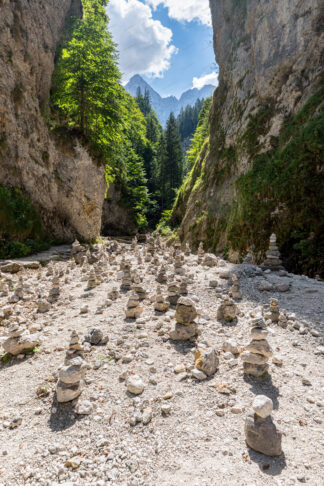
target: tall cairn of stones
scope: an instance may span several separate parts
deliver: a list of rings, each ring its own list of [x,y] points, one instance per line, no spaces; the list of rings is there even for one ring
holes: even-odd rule
[[[245,349],[241,356],[243,363],[244,374],[256,377],[262,377],[268,372],[269,366],[268,361],[273,353],[271,348],[266,338],[268,334],[267,326],[263,318],[257,318],[252,321],[251,334],[252,339]]]
[[[274,298],[272,298],[270,299],[270,303],[269,310],[264,314],[265,319],[269,319],[274,323],[279,323],[280,311],[278,303],[278,300]]]
[[[56,275],[55,275],[52,280],[52,285],[50,291],[49,290],[48,300],[50,303],[54,303],[59,297],[60,293],[60,286],[59,277]]]
[[[198,325],[195,320],[198,314],[194,303],[191,299],[185,297],[181,297],[178,301],[177,306],[175,318],[176,318],[176,322],[175,329],[169,333],[170,340],[177,341],[193,340],[198,334]]]
[[[242,299],[242,295],[240,291],[240,287],[238,278],[236,274],[233,274],[231,278],[232,282],[232,285],[229,291],[229,295],[235,300],[240,300]]]
[[[173,282],[168,285],[168,295],[167,299],[170,303],[172,305],[176,305],[180,297],[179,287],[178,286],[177,282]]]
[[[59,380],[56,389],[56,398],[59,403],[63,403],[71,401],[77,398],[81,394],[83,385],[83,379],[86,373],[87,365],[83,358],[83,347],[80,343],[78,334],[74,330],[71,335],[70,344],[65,357],[64,366],[59,371]]]
[[[138,296],[140,301],[146,300],[145,299],[147,295],[147,292],[143,285],[139,283],[138,283],[133,286],[134,293],[135,292]]]
[[[90,270],[88,280],[87,289],[90,289],[88,290],[95,288],[98,284],[96,274],[94,269],[93,266]]]
[[[188,284],[187,279],[183,278],[180,283],[179,288],[179,292],[181,296],[187,296],[188,294],[188,287],[187,289]]]
[[[272,420],[271,415],[273,408],[273,403],[271,399],[263,395],[257,395],[253,402],[252,409],[246,418],[245,427],[245,436],[247,444],[249,447],[258,452],[268,456],[280,456],[282,452],[282,448],[281,444],[282,434],[277,428],[275,424]]]
[[[156,279],[158,283],[162,284],[166,284],[168,279],[167,278],[166,270],[166,266],[162,264],[160,268]]]
[[[268,251],[266,253],[266,257],[265,261],[261,264],[261,268],[264,269],[269,269],[273,271],[283,270],[282,262],[280,258],[280,253],[278,248],[276,244],[276,236],[277,235],[273,234],[270,237],[270,242]]]
[[[121,286],[121,290],[126,291],[132,290],[131,289],[132,284],[131,271],[131,265],[127,262],[126,261],[123,265],[123,273]]]
[[[201,241],[198,248],[198,264],[201,264],[203,260],[204,256],[204,253],[203,244]]]
[[[217,320],[221,322],[231,323],[235,323],[237,321],[238,309],[234,301],[228,296],[224,296],[222,302],[218,308],[217,313]]]
[[[170,306],[170,302],[166,301],[162,294],[162,291],[160,286],[158,286],[157,290],[157,294],[155,298],[155,300],[154,307],[155,311],[163,313],[167,312]]]
[[[185,248],[185,256],[190,256],[190,254],[191,252],[189,243],[186,243]]]
[[[182,258],[181,253],[177,250],[175,255],[174,262],[174,271],[176,275],[183,275],[184,272],[182,263]]]
[[[136,319],[140,317],[144,309],[140,306],[140,302],[138,294],[134,293],[130,297],[127,304],[126,313],[126,318],[131,319]]]

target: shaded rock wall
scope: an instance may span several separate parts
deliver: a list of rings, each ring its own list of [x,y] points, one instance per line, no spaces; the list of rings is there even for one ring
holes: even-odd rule
[[[83,147],[75,139],[52,137],[44,120],[51,84],[56,48],[62,34],[66,20],[70,15],[81,16],[81,0],[0,0],[0,184],[18,187],[29,197],[40,213],[46,230],[55,237],[64,240],[70,240],[76,236],[89,240],[99,235],[105,189],[104,169],[97,166]]]

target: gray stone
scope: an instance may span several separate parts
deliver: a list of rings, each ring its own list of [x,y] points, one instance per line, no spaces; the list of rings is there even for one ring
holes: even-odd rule
[[[262,418],[253,412],[250,412],[246,419],[245,426],[245,435],[246,441],[249,447],[256,451],[269,456],[278,456],[282,454],[281,441],[282,435],[280,431],[278,431],[270,415],[266,418]]]

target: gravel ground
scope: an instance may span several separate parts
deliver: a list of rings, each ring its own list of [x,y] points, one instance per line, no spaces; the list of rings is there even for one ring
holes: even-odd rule
[[[301,276],[264,272],[251,265],[234,265],[221,261],[217,267],[207,268],[197,264],[197,256],[191,255],[184,265],[185,275],[194,274],[188,292],[200,310],[198,343],[215,348],[219,353],[220,366],[215,375],[203,381],[198,381],[191,376],[194,360],[195,343],[172,343],[168,338],[168,331],[173,328],[175,309],[157,316],[149,299],[144,300],[144,313],[138,321],[125,321],[125,309],[130,293],[124,293],[110,306],[105,305],[108,293],[114,286],[120,286],[119,266],[108,265],[108,274],[103,284],[86,293],[88,270],[84,273],[79,265],[73,269],[72,260],[53,261],[54,271],[63,271],[60,298],[45,315],[37,312],[39,294],[47,294],[52,284],[45,265],[39,270],[25,268],[15,275],[5,274],[15,283],[21,275],[32,291],[16,304],[8,304],[8,297],[0,297],[0,335],[4,335],[8,320],[1,320],[3,308],[9,305],[13,312],[9,319],[24,318],[31,330],[40,332],[41,344],[36,353],[23,357],[16,357],[0,366],[0,485],[55,485],[182,486],[247,486],[274,485],[289,486],[305,483],[311,486],[323,486],[323,432],[323,355],[324,283]],[[222,350],[225,339],[233,338],[241,350],[248,343],[251,318],[268,305],[271,297],[278,298],[280,309],[288,313],[289,323],[286,329],[272,323],[268,340],[277,359],[282,360],[282,366],[270,364],[270,377],[264,380],[244,377],[240,357],[229,359]],[[58,369],[62,365],[72,329],[82,337],[93,327],[99,328],[110,337],[105,346],[92,346],[84,356],[89,366],[82,395],[78,402],[90,401],[94,408],[90,415],[79,416],[74,413],[75,403],[58,404],[54,396]],[[273,418],[283,433],[283,455],[277,458],[267,457],[248,448],[244,436],[244,422],[256,394],[268,395],[274,402]],[[229,281],[219,276],[226,271],[238,274],[243,299],[237,303],[240,313],[236,324],[224,325],[216,320],[217,309],[229,288]],[[155,295],[157,285],[153,267],[150,262],[139,266],[130,245],[118,245],[125,248],[126,256],[130,258],[150,296]],[[127,392],[123,372],[137,373],[145,384],[144,392],[137,397]],[[289,284],[290,290],[283,292],[258,290],[260,282],[266,281],[274,285]],[[141,418],[143,410],[153,417],[146,426],[140,421],[135,426],[130,424],[134,416]],[[47,396],[37,396],[37,388],[43,384]],[[227,384],[228,394],[220,393],[220,384]],[[87,314],[81,314],[79,309],[87,303],[89,307]],[[218,289],[210,288],[210,280],[218,281]],[[160,262],[166,261],[166,255],[159,251]],[[21,424],[11,429],[15,417]],[[168,263],[168,274],[174,267]],[[52,257],[48,252],[45,261]]]

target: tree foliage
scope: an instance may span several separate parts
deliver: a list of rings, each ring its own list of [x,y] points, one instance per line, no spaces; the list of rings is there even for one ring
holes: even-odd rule
[[[187,157],[189,164],[189,170],[192,168],[195,162],[208,135],[209,131],[209,115],[212,101],[212,97],[205,99],[199,115],[199,119],[197,127],[193,137],[191,141],[191,145],[189,150],[187,153]]]

